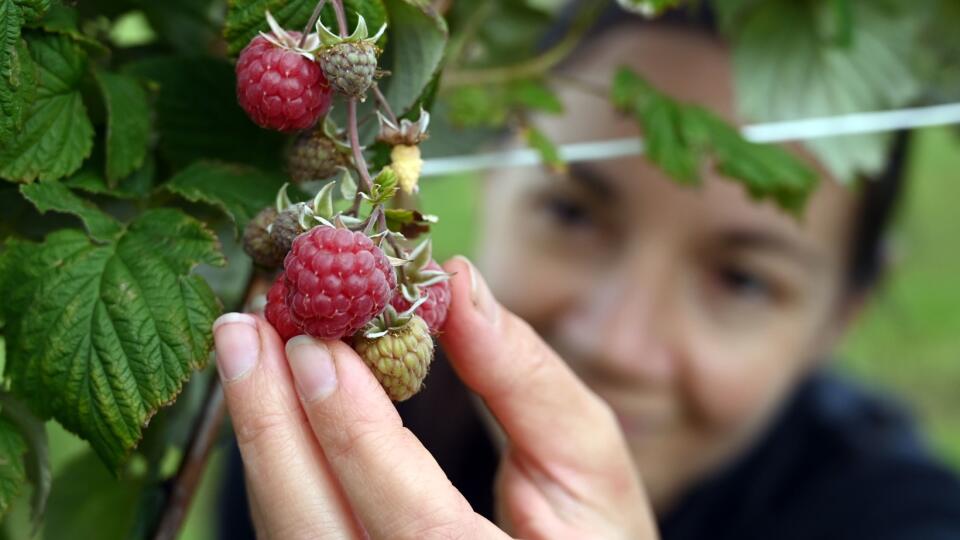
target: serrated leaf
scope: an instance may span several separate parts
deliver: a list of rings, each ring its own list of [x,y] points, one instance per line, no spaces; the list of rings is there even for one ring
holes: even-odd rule
[[[150,111],[146,92],[138,80],[128,75],[117,74],[97,69],[94,73],[101,90],[108,115],[106,139],[106,178],[111,187],[115,186],[119,179],[126,176],[141,166],[147,153],[150,130]]]
[[[9,509],[12,502],[20,493],[26,481],[26,472],[23,457],[27,450],[27,445],[14,425],[8,419],[0,417],[0,516],[4,515]]]
[[[156,128],[160,136],[158,143],[160,154],[176,168],[184,167],[199,159],[216,159],[253,165],[266,169],[277,168],[281,160],[285,139],[281,134],[259,128],[249,120],[236,101],[236,80],[233,66],[225,61],[206,57],[154,57],[127,65],[125,71],[155,82],[161,87],[156,102]]]
[[[672,178],[683,183],[699,183],[702,168],[711,162],[721,174],[744,185],[750,195],[756,198],[771,198],[786,210],[799,211],[817,182],[818,176],[797,158],[775,146],[752,143],[744,139],[738,130],[704,108],[676,102],[654,88],[643,78],[626,68],[622,68],[616,73],[611,90],[611,102],[620,109],[634,115],[644,135],[645,153],[648,159],[659,166]]]
[[[23,19],[26,24],[32,24],[40,20],[51,6],[51,0],[14,0],[14,2],[21,10]]]
[[[265,173],[255,168],[218,162],[202,161],[194,164],[181,171],[165,184],[164,188],[193,202],[203,202],[217,206],[233,220],[239,233],[258,212],[274,203],[277,193],[284,183],[283,177]]]
[[[72,214],[80,218],[92,238],[102,241],[108,241],[117,237],[122,231],[121,225],[110,216],[104,213],[92,203],[77,196],[66,186],[58,182],[37,182],[30,184],[22,185],[20,189],[22,195],[33,203],[40,213],[54,211]]]
[[[565,171],[567,167],[565,162],[561,157],[558,149],[551,139],[544,134],[541,130],[531,126],[524,129],[525,138],[528,145],[536,150],[540,155],[544,164],[552,170],[559,173]]]
[[[384,0],[389,19],[388,34],[388,45],[381,60],[391,73],[386,83],[385,96],[395,111],[402,116],[411,109],[430,84],[440,67],[448,36],[448,32],[445,20],[434,10],[429,2],[421,0]]]
[[[121,199],[133,199],[146,197],[151,191],[156,175],[156,165],[152,154],[148,154],[143,165],[131,174],[121,179],[116,187],[109,187],[98,167],[92,166],[91,162],[96,160],[90,160],[76,173],[61,182],[69,188],[93,194],[104,195]]]
[[[854,26],[847,44],[842,38],[825,39],[823,27],[841,26],[830,34],[842,33],[842,22],[837,22],[834,2],[796,2],[792,0],[774,0],[737,7],[735,15],[728,15],[731,36],[734,44],[734,64],[739,108],[744,116],[755,121],[775,121],[892,109],[909,104],[918,94],[920,87],[914,70],[918,20],[922,13],[921,9],[900,8],[881,2],[855,2],[850,5]],[[884,134],[825,138],[804,143],[840,181],[850,180],[858,173],[875,173],[884,165],[889,136]]]
[[[205,281],[189,272],[197,263],[224,264],[215,235],[201,223],[171,208],[147,211],[128,226],[117,240],[99,246],[79,231],[67,229],[50,234],[42,244],[9,239],[0,259],[0,281],[6,301],[0,308],[6,321],[7,359],[5,370],[13,392],[25,399],[42,418],[55,418],[67,429],[88,440],[101,459],[115,473],[141,437],[142,429],[158,409],[174,400],[193,371],[205,365],[212,346],[211,324],[222,308]]]
[[[129,533],[133,527],[140,494],[144,484],[143,479],[138,477],[114,478],[97,463],[97,456],[90,452],[84,452],[64,465],[53,480],[54,487],[49,502],[49,507],[43,534],[44,540],[60,540],[66,538],[110,539],[133,538]]]
[[[2,416],[15,427],[27,446],[27,450],[24,460],[27,478],[33,485],[31,500],[31,519],[34,530],[38,528],[44,515],[52,481],[51,468],[49,454],[49,446],[44,422],[38,418],[21,402],[5,392],[0,392],[0,405],[2,405]]]
[[[51,180],[66,176],[77,170],[92,149],[94,132],[81,97],[80,84],[86,69],[86,54],[69,37],[29,33],[26,36],[30,53],[38,73],[36,98],[25,117],[22,130],[0,145],[0,177],[19,182],[30,182],[36,179]]]
[[[316,4],[316,0],[230,0],[224,34],[228,44],[228,52],[233,55],[237,54],[261,31],[269,31],[264,12],[269,11],[283,28],[290,30],[301,31],[307,22]],[[369,28],[375,33],[386,20],[386,11],[381,0],[344,0],[344,6],[348,16],[348,26],[352,31],[357,22],[356,13],[362,13]],[[329,4],[322,13],[322,19],[329,28],[335,28],[333,11]]]
[[[31,105],[35,96],[36,70],[30,58],[26,44],[20,37],[20,17],[13,0],[0,0],[0,146],[9,137],[21,129],[25,112]]]

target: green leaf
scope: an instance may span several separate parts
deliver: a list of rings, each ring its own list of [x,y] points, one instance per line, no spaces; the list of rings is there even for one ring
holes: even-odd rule
[[[230,0],[224,34],[228,44],[228,52],[233,55],[237,54],[261,31],[269,32],[265,17],[265,11],[270,11],[281,26],[290,30],[301,31],[307,22],[316,4],[316,0]],[[356,13],[362,13],[371,32],[376,32],[386,21],[386,11],[381,0],[343,0],[348,17],[348,25],[352,31],[357,22]],[[333,10],[328,3],[322,14],[322,19],[329,28],[335,28]]]
[[[6,392],[0,392],[0,401],[3,419],[13,424],[28,447],[25,457],[26,474],[33,487],[31,498],[31,519],[34,529],[38,528],[44,516],[52,481],[48,439],[44,422],[38,418],[21,402]]]
[[[13,10],[12,0],[0,0],[0,142],[21,129],[24,116],[35,98],[36,69],[31,59],[25,42],[20,37],[20,29],[16,22]]]
[[[122,231],[121,225],[110,216],[104,213],[91,203],[77,196],[67,187],[61,183],[55,182],[37,182],[37,183],[22,185],[20,189],[23,196],[32,202],[41,213],[52,211],[72,214],[80,218],[90,235],[94,239],[102,241],[108,241],[117,237]]]
[[[203,202],[217,206],[235,222],[238,234],[258,212],[274,203],[278,192],[284,182],[282,177],[265,173],[255,168],[218,162],[202,161],[194,164],[181,171],[164,185],[165,189],[181,196],[193,202]]]
[[[100,457],[115,473],[141,437],[143,427],[160,407],[173,401],[193,370],[204,367],[212,346],[211,324],[222,308],[205,281],[189,272],[197,263],[224,264],[216,238],[201,222],[171,208],[147,211],[128,226],[117,240],[102,245],[92,242],[85,234],[69,228],[55,232],[39,244],[10,239],[0,258],[0,287],[6,301],[0,308],[6,321],[7,359],[5,370],[13,392],[27,400],[33,410],[45,418],[55,418],[66,428],[88,441]]]
[[[389,230],[403,234],[408,239],[414,239],[421,235],[429,232],[432,224],[436,222],[436,218],[432,217],[428,218],[418,211],[407,209],[390,208],[384,210],[386,223]]]
[[[33,99],[33,80],[29,78],[32,73],[26,48],[20,38],[22,26],[26,23],[31,23],[40,18],[49,6],[49,0],[0,0],[0,143],[21,129],[24,114]]]
[[[775,146],[752,143],[744,139],[737,130],[704,108],[678,103],[655,89],[643,78],[626,68],[621,68],[615,76],[611,91],[611,99],[615,106],[635,116],[645,137],[645,152],[648,159],[662,168],[670,176],[681,183],[699,183],[702,168],[709,162],[714,163],[718,172],[744,185],[750,195],[756,198],[771,198],[786,210],[799,211],[816,184],[817,175],[799,160],[787,152]]]
[[[90,452],[84,452],[63,466],[55,477],[43,534],[44,539],[59,540],[66,538],[94,538],[111,539],[130,538],[129,533],[133,529],[139,495],[143,487],[143,479],[138,477],[114,478],[98,464],[96,455]]]
[[[844,23],[834,1],[798,2],[791,0],[772,0],[739,7],[735,15],[728,15],[734,48],[734,64],[739,108],[746,118],[756,121],[776,121],[890,109],[907,105],[917,97],[920,87],[915,72],[918,17],[922,17],[922,9],[899,8],[884,2],[853,2],[849,7],[853,25],[848,41],[844,39]],[[807,146],[840,181],[849,181],[858,173],[875,173],[885,164],[889,136],[882,134],[825,138],[806,142]]]
[[[12,502],[20,493],[26,480],[26,471],[23,458],[27,450],[27,444],[14,425],[8,419],[0,417],[0,516],[4,515],[9,509]]]
[[[157,83],[160,89],[156,104],[156,127],[160,135],[158,143],[160,154],[176,168],[184,167],[199,159],[216,159],[259,166],[264,169],[276,169],[281,161],[283,146],[286,140],[281,134],[257,127],[237,105],[234,67],[225,61],[202,57],[153,57],[128,65],[126,71]]]
[[[128,75],[115,74],[98,69],[94,72],[102,93],[108,114],[106,141],[106,178],[111,186],[115,186],[117,180],[128,175],[142,165],[147,152],[150,127],[149,106],[146,93],[143,87],[135,78]]]
[[[385,96],[398,114],[402,115],[409,111],[428,87],[441,65],[448,36],[447,26],[443,18],[424,0],[384,0],[389,18],[388,35],[389,39],[387,48],[381,60],[392,75],[386,81]]]
[[[35,23],[41,19],[50,7],[51,0],[14,0],[14,4],[20,8],[24,22],[27,24],[31,24]]]
[[[25,118],[22,130],[0,146],[0,177],[19,182],[30,182],[36,179],[51,180],[66,176],[77,170],[92,150],[94,131],[81,98],[80,86],[87,64],[86,54],[70,38],[59,35],[40,35],[26,34],[31,57],[38,70],[36,98]]]
[[[155,159],[148,153],[143,166],[119,181],[117,186],[110,187],[99,171],[100,167],[93,167],[89,160],[80,171],[62,182],[70,188],[93,194],[104,195],[122,199],[131,199],[144,198],[150,194],[156,174]]]
[[[556,95],[543,81],[526,79],[515,82],[509,89],[510,94],[509,98],[511,102],[526,108],[552,114],[559,114],[563,113],[564,109],[563,105]]]
[[[559,150],[550,138],[540,130],[531,126],[524,129],[525,137],[528,145],[536,150],[540,155],[545,165],[552,170],[556,172],[564,172],[567,168],[566,164],[559,154]]]

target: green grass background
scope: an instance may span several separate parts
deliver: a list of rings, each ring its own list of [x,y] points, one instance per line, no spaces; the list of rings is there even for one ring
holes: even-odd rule
[[[841,348],[839,367],[872,385],[889,389],[912,406],[936,450],[948,461],[960,469],[960,278],[960,212],[956,207],[960,197],[960,140],[945,129],[919,131],[911,150],[909,188],[894,238],[895,268],[889,279],[868,306],[866,312]],[[424,181],[423,190],[424,208],[440,217],[442,225],[434,233],[435,253],[441,259],[456,253],[470,253],[474,242],[480,187],[475,177],[470,175]],[[183,539],[213,538],[218,484],[223,470],[223,449],[216,450],[189,515]],[[49,426],[54,474],[87,446],[52,422]],[[9,516],[6,531],[10,538],[27,538],[26,501],[20,501]]]

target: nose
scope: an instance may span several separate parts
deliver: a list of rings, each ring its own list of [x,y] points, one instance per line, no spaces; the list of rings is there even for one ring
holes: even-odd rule
[[[630,383],[656,386],[670,383],[676,370],[677,352],[673,344],[672,334],[682,326],[676,318],[678,311],[671,301],[680,279],[675,259],[663,250],[646,249],[623,258],[617,265],[597,277],[592,287],[582,292],[576,304],[562,320],[560,332],[574,354],[592,364],[585,367],[595,375]]]

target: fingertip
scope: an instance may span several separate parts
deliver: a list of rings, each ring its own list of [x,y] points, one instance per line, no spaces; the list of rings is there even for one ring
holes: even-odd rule
[[[227,313],[218,318],[212,326],[218,371],[223,382],[230,383],[244,377],[254,369],[259,361],[260,351],[260,339],[257,320],[250,315],[239,313]]]

